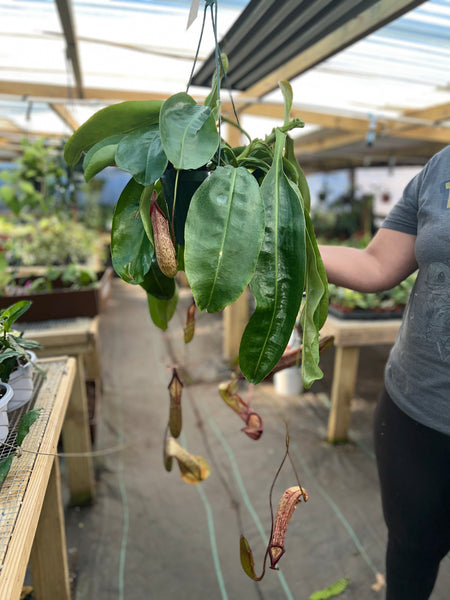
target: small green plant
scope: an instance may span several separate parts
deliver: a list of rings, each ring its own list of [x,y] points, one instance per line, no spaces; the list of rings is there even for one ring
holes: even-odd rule
[[[5,309],[0,310],[0,380],[7,383],[11,374],[18,364],[25,364],[31,361],[26,351],[41,347],[39,343],[24,337],[23,333],[13,329],[12,327],[16,320],[21,316],[29,309],[31,302],[22,300]],[[41,371],[33,362],[34,369]]]
[[[325,589],[314,592],[310,597],[309,600],[328,600],[337,596],[341,594],[345,591],[348,586],[350,582],[349,578],[341,578],[336,581]]]
[[[0,252],[0,293],[5,296],[22,296],[35,293],[44,292],[50,292],[55,289],[63,287],[76,290],[83,289],[87,289],[96,286],[98,282],[98,275],[95,269],[83,265],[75,264],[71,264],[64,266],[51,266],[44,270],[43,274],[33,277],[28,276],[22,277],[18,276],[14,271],[8,268],[8,264]]]
[[[387,312],[403,309],[407,303],[417,274],[413,274],[392,289],[376,293],[367,293],[359,292],[342,287],[333,284],[329,284],[329,292],[330,304],[335,305],[339,308],[346,309],[350,311],[355,309],[380,311]]]
[[[49,267],[44,274],[32,279],[28,278],[22,278],[17,281],[16,292],[18,295],[17,286],[25,293],[45,291],[51,291],[57,287],[66,287],[72,289],[84,289],[92,287],[96,285],[98,281],[98,274],[94,269],[76,264],[70,264],[63,267]]]
[[[93,256],[104,257],[104,251],[103,244],[96,231],[88,228],[82,223],[57,215],[51,215],[40,218],[24,217],[14,228],[13,235],[9,234],[8,229],[2,244],[4,254],[10,266],[59,266],[69,264],[89,264]]]

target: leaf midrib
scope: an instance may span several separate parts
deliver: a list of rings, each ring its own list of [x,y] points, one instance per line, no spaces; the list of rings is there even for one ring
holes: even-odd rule
[[[232,202],[233,193],[235,188],[235,184],[237,175],[237,170],[233,168],[233,175],[229,193],[228,198],[228,209],[220,247],[220,250],[218,254],[217,266],[216,266],[214,278],[211,288],[211,291],[206,306],[207,310],[214,294],[215,289],[221,265],[223,261],[223,253],[225,244],[225,240],[227,235],[230,218]]]

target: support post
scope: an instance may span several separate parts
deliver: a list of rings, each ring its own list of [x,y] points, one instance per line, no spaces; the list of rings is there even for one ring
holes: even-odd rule
[[[331,410],[328,425],[328,442],[339,442],[346,441],[348,430],[350,424],[351,402],[354,396],[359,356],[359,347],[343,347],[337,346],[335,357],[333,378],[331,394]]]
[[[85,378],[84,360],[82,355],[77,355],[77,371],[62,431],[63,437],[64,453],[85,453],[85,456],[73,457],[67,456],[66,460],[68,469],[68,479],[71,496],[71,504],[76,505],[89,504],[94,496],[95,485],[94,478],[93,460],[90,454],[91,446]]]

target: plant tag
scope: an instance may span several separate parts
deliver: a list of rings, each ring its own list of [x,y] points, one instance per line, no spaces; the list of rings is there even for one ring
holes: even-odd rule
[[[198,15],[199,4],[199,0],[192,0],[186,29],[190,29],[189,28],[193,22],[194,22]]]

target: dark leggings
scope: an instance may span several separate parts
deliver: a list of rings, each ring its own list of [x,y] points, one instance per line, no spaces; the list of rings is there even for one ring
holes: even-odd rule
[[[384,390],[380,396],[375,415],[374,436],[384,515],[388,530],[388,545],[386,559],[387,600],[425,600],[429,598],[437,577],[440,561],[450,550],[450,437],[416,422],[399,409]]]

